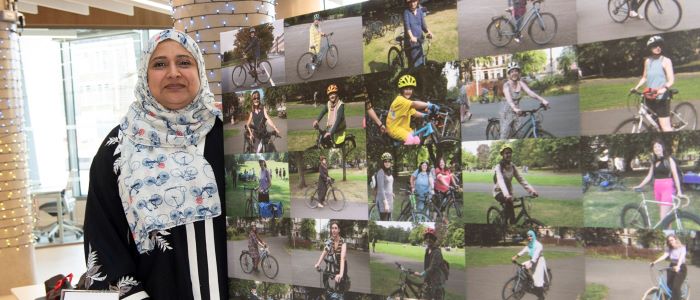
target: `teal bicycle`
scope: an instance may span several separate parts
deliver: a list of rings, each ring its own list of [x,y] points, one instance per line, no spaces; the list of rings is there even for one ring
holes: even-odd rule
[[[671,299],[672,295],[672,292],[666,281],[667,273],[671,268],[663,268],[655,272],[654,272],[653,265],[650,269],[652,282],[657,285],[648,289],[643,296],[641,300],[662,300]],[[681,287],[681,298],[685,300],[689,299],[690,293],[690,288],[686,278]],[[655,277],[653,273],[657,273],[656,278]]]

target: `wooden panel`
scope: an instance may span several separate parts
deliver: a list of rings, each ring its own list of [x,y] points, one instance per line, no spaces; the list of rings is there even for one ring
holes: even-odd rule
[[[164,29],[173,27],[173,21],[171,16],[136,7],[134,9],[134,16],[128,16],[107,11],[92,7],[90,9],[90,15],[84,16],[44,7],[39,5],[38,15],[26,14],[26,20],[27,28],[78,28],[101,29]]]

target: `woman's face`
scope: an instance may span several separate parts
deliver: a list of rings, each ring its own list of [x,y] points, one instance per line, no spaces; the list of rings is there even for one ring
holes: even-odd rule
[[[258,106],[260,103],[260,99],[258,94],[256,93],[255,92],[252,96],[252,102],[254,106]]]
[[[410,10],[415,10],[418,6],[418,0],[406,0],[407,4]]]
[[[428,168],[428,167],[427,163],[422,163],[421,166],[421,171],[423,172],[427,172]]]
[[[393,163],[389,160],[386,160],[383,162],[384,168],[390,168],[392,164]]]
[[[662,53],[662,49],[660,44],[656,44],[651,47],[650,50],[653,55],[660,55]]]
[[[520,79],[521,74],[519,69],[512,69],[508,74],[510,79],[514,81],[516,81]]]
[[[333,237],[338,237],[340,231],[338,225],[334,223],[334,224],[331,225],[331,233]]]
[[[509,161],[512,159],[512,150],[508,149],[505,149],[501,154],[504,160]]]
[[[663,150],[664,152],[663,146],[659,143],[654,143],[653,146],[653,153],[658,157],[663,157]]]
[[[678,240],[673,236],[669,236],[667,239],[668,244],[672,246],[670,247],[677,248],[678,246]]]
[[[336,102],[338,98],[337,93],[331,93],[328,97],[329,101],[331,101],[331,103],[335,103]]]
[[[149,88],[156,101],[165,107],[172,110],[182,109],[193,102],[198,93],[200,87],[200,83],[197,62],[190,52],[178,43],[172,40],[160,42],[149,60],[147,74]]]
[[[442,159],[440,159],[439,162],[439,167],[442,169],[444,169],[445,165],[445,161]]]

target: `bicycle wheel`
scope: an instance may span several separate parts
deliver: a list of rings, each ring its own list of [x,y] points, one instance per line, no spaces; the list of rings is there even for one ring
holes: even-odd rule
[[[507,300],[522,299],[525,294],[525,288],[523,284],[522,284],[517,276],[514,276],[508,280],[505,284],[502,291],[502,299]]]
[[[269,82],[271,77],[272,68],[270,62],[266,60],[265,60],[258,63],[257,72],[257,80],[260,84],[264,84]]]
[[[515,29],[513,25],[504,17],[500,17],[493,19],[487,28],[487,36],[490,43],[494,46],[499,48],[504,47],[510,43],[514,36]]]
[[[614,22],[621,23],[625,21],[629,18],[629,11],[630,9],[628,0],[608,0],[608,11],[610,16]]]
[[[421,212],[414,212],[413,214],[409,214],[408,219],[407,217],[406,221],[414,223],[415,222],[430,222],[434,221],[430,219],[430,217],[425,214]]]
[[[456,138],[448,137],[444,137],[439,139],[438,143],[437,143],[441,149],[452,149],[461,144],[461,140]]]
[[[462,217],[462,202],[457,199],[452,199],[450,204],[448,205],[447,209],[446,214],[449,218],[451,214],[451,211],[454,211],[457,217],[461,219]]]
[[[679,210],[674,214],[673,212],[667,215],[664,218],[661,223],[660,228],[665,229],[669,227],[676,230],[690,229],[695,230],[700,230],[700,216],[694,214],[689,212]]]
[[[339,53],[338,49],[336,45],[331,45],[327,51],[325,59],[329,68],[332,69],[336,66],[339,60]]]
[[[528,29],[528,34],[536,44],[540,45],[544,45],[548,43],[553,40],[556,35],[558,27],[557,21],[553,14],[549,13],[540,13],[541,18],[536,18],[532,20]]]
[[[487,224],[496,225],[500,225],[504,224],[502,217],[502,212],[500,209],[495,206],[491,206],[487,211],[486,222]]]
[[[673,29],[678,25],[682,17],[682,10],[681,6],[677,0],[647,0],[645,8],[645,16],[650,25],[657,30],[666,31]]]
[[[241,265],[242,271],[247,274],[251,273],[253,270],[254,265],[252,257],[247,251],[244,251],[239,257],[239,261]]]
[[[489,140],[498,140],[500,137],[500,124],[499,120],[494,122],[489,122],[489,123],[486,128],[486,139]]]
[[[277,275],[279,270],[279,266],[277,261],[275,257],[268,255],[262,260],[261,265],[263,269],[263,274],[270,279],[274,279]]]
[[[411,214],[411,210],[409,207],[409,201],[403,200],[401,204],[400,210],[397,221],[406,221],[410,218]]]
[[[531,134],[530,137],[535,138],[555,138],[555,136],[547,131],[540,129],[538,130],[537,131],[537,136],[534,136],[534,134]]]
[[[232,82],[235,88],[241,87],[245,82],[246,81],[247,73],[245,69],[242,65],[236,65],[232,71]]]
[[[246,209],[245,212],[244,217],[254,217],[254,205],[252,201],[252,200],[249,199],[249,201],[247,201]]]
[[[624,121],[614,129],[613,134],[634,133],[647,132],[651,131],[649,127],[646,123],[642,122],[640,126],[640,119],[635,117],[636,118],[631,118]]]
[[[346,203],[345,197],[342,191],[338,189],[334,188],[332,188],[329,192],[326,197],[326,204],[329,205],[329,208],[334,211],[339,211],[343,209],[345,207]]]
[[[376,206],[376,204],[371,204],[371,206],[369,212],[369,220],[379,221],[380,219],[379,210]]]
[[[629,203],[623,207],[623,209],[620,218],[622,228],[638,228],[640,229],[649,228],[649,224],[647,216],[644,210],[637,204]]]
[[[388,53],[387,57],[387,61],[389,68],[389,69],[404,68],[404,63],[402,55],[400,51],[397,47],[391,47]]]
[[[682,102],[675,107],[672,114],[671,119],[672,126],[674,131],[685,130],[695,130],[697,125],[697,114],[696,110],[693,105],[687,102]]]
[[[299,59],[297,63],[297,73],[300,78],[305,80],[310,78],[314,74],[316,67],[313,61],[314,55],[312,52],[305,52]]]
[[[318,192],[317,188],[312,186],[307,189],[304,195],[304,202],[309,208],[314,209],[319,206],[318,205],[318,197],[317,192]]]
[[[666,295],[662,292],[659,291],[658,287],[652,287],[645,292],[642,298],[642,300],[666,300]]]

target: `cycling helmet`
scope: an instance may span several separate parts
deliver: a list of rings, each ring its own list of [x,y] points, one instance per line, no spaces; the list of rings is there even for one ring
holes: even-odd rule
[[[521,71],[521,67],[520,66],[517,62],[513,61],[512,61],[508,64],[507,69],[507,74],[511,74],[509,73],[514,69],[519,69],[517,70]]]
[[[415,87],[417,86],[415,77],[414,77],[410,75],[404,75],[400,77],[398,83],[398,88],[411,87]]]
[[[338,91],[338,86],[335,84],[330,84],[327,88],[327,95],[330,95],[332,93],[337,93]]]
[[[392,161],[393,159],[392,155],[390,153],[386,152],[381,155],[381,160],[384,161]]]
[[[506,149],[510,149],[512,153],[513,150],[511,145],[507,143],[505,144],[503,144],[500,148],[499,153],[502,154],[503,154],[503,153]]]
[[[664,39],[660,36],[657,35],[650,37],[647,42],[647,47],[652,47],[657,45],[661,45],[664,43]]]
[[[424,239],[427,235],[431,235],[435,238],[437,238],[436,232],[434,228],[426,228],[423,233]]]
[[[317,13],[316,15],[315,13],[313,19],[315,20],[319,20],[321,19],[320,14]]]

